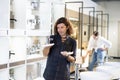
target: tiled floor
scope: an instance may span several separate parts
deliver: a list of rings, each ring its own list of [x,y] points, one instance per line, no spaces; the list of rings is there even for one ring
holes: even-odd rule
[[[109,59],[108,60],[108,61],[113,62],[120,62],[120,59],[115,59],[111,58]],[[70,77],[72,78],[69,80],[75,80],[75,73],[72,73]]]

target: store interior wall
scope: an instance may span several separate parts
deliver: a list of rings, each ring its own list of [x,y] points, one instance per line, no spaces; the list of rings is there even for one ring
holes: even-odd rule
[[[118,44],[119,40],[118,42],[118,35],[119,37],[118,33],[118,29],[119,25],[118,27],[118,22],[120,18],[120,14],[119,16],[120,12],[119,10],[120,4],[119,6],[120,2],[120,1],[113,1],[101,2],[97,2],[97,3],[90,0],[80,0],[78,1],[83,1],[84,2],[84,6],[87,7],[95,7],[96,10],[101,10],[105,13],[108,13],[109,15],[109,27],[108,32],[109,30],[108,35],[108,41],[109,39],[112,43],[112,48],[109,49],[108,54],[109,56],[120,57],[119,54],[120,56]],[[64,0],[67,1],[74,1],[72,0]],[[83,13],[86,14],[88,13]],[[113,38],[114,36],[114,40]]]
[[[119,12],[120,4],[119,6],[120,2],[120,1],[109,1],[107,2],[98,2],[97,4],[103,7],[104,7],[106,12],[109,13],[109,17],[110,15],[109,20],[110,18],[109,23],[109,39],[112,43],[112,47],[109,51],[109,55],[112,56],[118,57],[119,56],[120,58],[119,47],[118,48],[119,41],[118,37],[119,38],[118,36],[120,35],[118,34],[119,32],[118,31],[120,26],[118,25],[120,20],[120,10]],[[114,40],[113,38],[114,36]]]
[[[118,33],[118,48],[120,47],[120,35]],[[118,32],[120,32],[120,21],[118,21]],[[118,54],[119,57],[120,55],[120,49],[118,49]]]

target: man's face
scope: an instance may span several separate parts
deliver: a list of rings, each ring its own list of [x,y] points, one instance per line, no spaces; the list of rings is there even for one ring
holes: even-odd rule
[[[97,40],[98,38],[98,36],[93,35],[93,39]]]

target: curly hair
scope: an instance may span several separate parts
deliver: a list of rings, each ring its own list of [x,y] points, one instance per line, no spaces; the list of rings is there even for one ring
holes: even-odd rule
[[[58,34],[57,27],[58,24],[63,23],[68,29],[66,33],[66,34],[71,35],[73,33],[73,29],[71,24],[69,20],[67,18],[63,17],[62,17],[60,18],[56,21],[56,22],[54,26],[54,34]]]

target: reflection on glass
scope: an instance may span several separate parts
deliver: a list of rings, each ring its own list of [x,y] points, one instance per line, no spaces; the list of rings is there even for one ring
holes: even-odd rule
[[[34,37],[30,38],[30,36],[27,40],[27,53],[28,55],[35,54],[40,54],[40,49],[41,45],[40,41],[38,37]]]
[[[39,0],[31,0],[31,5],[33,10],[39,10]]]
[[[10,28],[13,29],[14,27],[14,22],[18,21],[13,17],[15,16],[14,13],[14,0],[10,0]]]
[[[8,80],[15,80],[14,75],[14,69],[10,69],[9,73],[10,75],[10,79]]]

